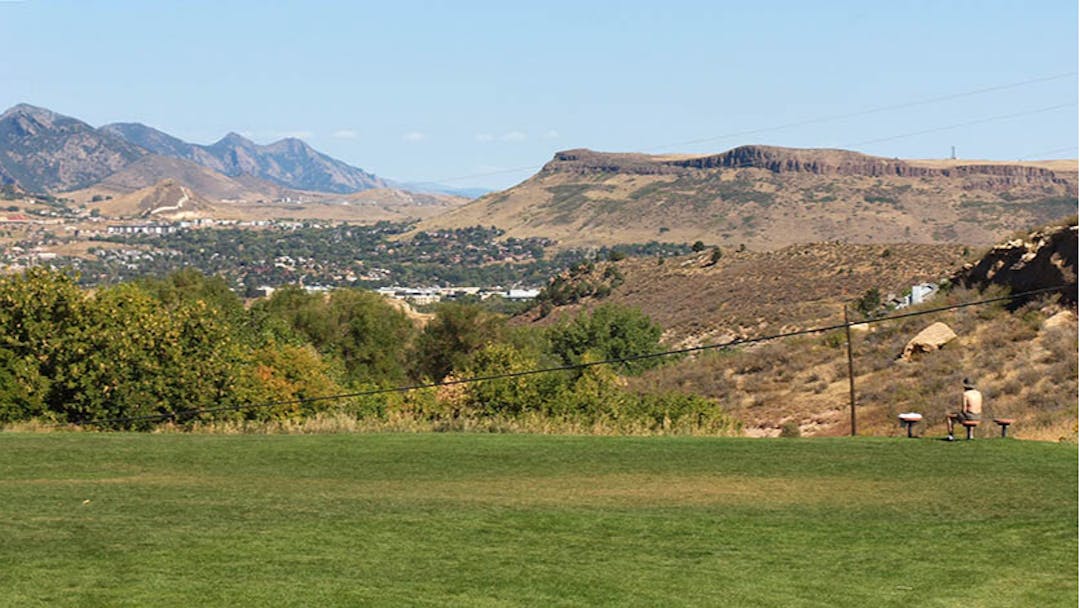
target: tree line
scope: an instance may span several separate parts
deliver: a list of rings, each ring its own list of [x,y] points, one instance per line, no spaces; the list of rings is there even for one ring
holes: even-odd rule
[[[509,318],[475,303],[442,303],[422,326],[376,292],[345,288],[317,294],[292,285],[246,304],[222,278],[187,269],[168,275],[84,290],[71,275],[35,267],[21,274],[0,277],[0,422],[95,423],[108,428],[146,430],[164,422],[185,427],[214,422],[296,420],[329,412],[374,421],[404,418],[449,428],[461,420],[544,420],[615,429],[731,431],[735,424],[711,401],[694,395],[641,393],[628,390],[624,377],[661,363],[661,359],[644,359],[613,365],[574,367],[584,363],[631,357],[660,350],[661,329],[640,311],[607,304],[541,328],[511,323]],[[390,389],[569,365],[572,369],[415,390]]]

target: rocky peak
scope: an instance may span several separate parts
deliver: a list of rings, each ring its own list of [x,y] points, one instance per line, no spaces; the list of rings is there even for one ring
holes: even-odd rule
[[[0,119],[8,118],[18,116],[33,118],[45,121],[50,120],[55,120],[59,115],[47,109],[24,103],[20,103],[13,106],[0,115]]]
[[[233,132],[228,132],[223,138],[211,145],[211,147],[217,148],[234,147],[245,148],[245,149],[257,147],[257,144],[237,133]]]
[[[58,114],[47,109],[25,104],[18,104],[4,112],[0,117],[0,126],[7,137],[31,137],[52,131],[60,130],[67,131],[85,129],[93,129],[89,125],[75,119]]]
[[[279,140],[267,145],[266,149],[271,152],[278,153],[288,153],[309,156],[314,156],[318,153],[303,141],[296,138],[290,137]]]

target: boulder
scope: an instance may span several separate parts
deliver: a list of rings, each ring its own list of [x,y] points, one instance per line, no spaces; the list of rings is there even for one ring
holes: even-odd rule
[[[920,332],[907,343],[900,358],[905,361],[910,361],[916,353],[924,353],[937,350],[957,337],[954,331],[947,325],[941,322],[935,322]]]
[[[1076,316],[1070,311],[1064,310],[1057,313],[1043,322],[1043,329],[1048,330],[1053,330],[1059,328],[1071,329],[1076,322]]]

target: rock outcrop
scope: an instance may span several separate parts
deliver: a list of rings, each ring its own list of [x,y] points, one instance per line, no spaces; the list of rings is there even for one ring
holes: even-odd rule
[[[941,322],[935,322],[920,332],[907,343],[900,357],[902,361],[911,361],[914,356],[921,353],[931,352],[939,349],[957,337],[956,333],[947,325]]]
[[[984,288],[990,285],[1002,285],[1017,293],[1062,287],[1061,293],[1064,303],[1076,304],[1077,298],[1077,224],[1048,227],[1034,232],[1025,237],[1012,240],[994,247],[976,263],[967,265],[952,278],[952,282],[966,287]]]

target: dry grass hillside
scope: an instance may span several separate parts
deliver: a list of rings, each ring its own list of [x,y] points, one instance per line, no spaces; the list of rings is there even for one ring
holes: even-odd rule
[[[451,212],[426,221],[419,229],[495,225],[514,237],[541,236],[556,239],[561,246],[594,246],[655,240],[681,242],[701,241],[733,247],[742,244],[752,249],[773,249],[799,243],[841,240],[850,243],[960,243],[988,245],[1017,230],[1049,222],[1074,212],[1077,189],[1077,161],[1028,162],[903,160],[879,158],[842,150],[806,150],[746,145],[723,154],[707,156],[616,154],[577,150],[561,152],[536,175],[509,190],[490,194]]]
[[[871,289],[899,295],[916,283],[945,281],[947,288],[928,302],[902,311],[915,312],[1002,296],[1010,286],[1019,291],[1076,282],[1076,219],[1070,227],[1048,227],[989,250],[982,256],[965,255],[964,248],[921,245],[855,246],[836,243],[792,246],[774,252],[722,251],[718,258],[709,250],[683,258],[602,262],[574,279],[596,283],[617,274],[621,279],[605,298],[586,297],[574,305],[557,307],[542,319],[536,309],[515,322],[542,324],[606,301],[641,309],[665,329],[665,344],[673,347],[724,344],[738,338],[752,343],[720,350],[707,350],[646,373],[631,382],[640,391],[675,391],[709,396],[744,423],[747,435],[846,435],[850,429],[849,389],[845,334],[842,329],[759,343],[756,338],[843,323],[843,308]],[[852,331],[859,430],[865,434],[894,435],[904,433],[895,416],[906,411],[921,412],[927,419],[918,432],[944,435],[943,413],[956,407],[962,377],[974,377],[987,398],[987,415],[1017,418],[1013,436],[1042,440],[1077,439],[1077,324],[1074,286],[1063,301],[1057,296],[1027,302],[1011,310],[1000,302],[871,323]],[[942,349],[901,360],[906,343],[937,320],[948,324],[958,336]],[[997,427],[987,421],[979,431],[982,436],[995,435]]]
[[[517,322],[547,323],[580,308],[608,302],[642,309],[665,329],[665,342],[674,346],[692,346],[843,322],[843,305],[875,288],[884,296],[905,294],[914,284],[945,280],[966,261],[964,247],[908,244],[892,245],[850,245],[826,243],[790,246],[770,253],[721,248],[719,259],[714,263],[712,249],[688,256],[668,259],[629,259],[597,263],[591,274],[578,278],[600,283],[610,267],[616,268],[624,281],[604,299],[587,298],[575,305],[556,308],[548,317],[541,319],[537,308]]]
[[[235,220],[306,219],[372,223],[380,221],[415,221],[443,213],[465,204],[468,199],[449,195],[418,193],[386,188],[372,189],[350,194],[340,194],[291,190],[250,175],[228,177],[187,160],[149,155],[91,187],[63,194],[76,203],[86,205],[109,218],[127,218],[144,217],[151,209],[174,206],[176,201],[183,200],[188,204],[187,212],[166,214],[170,219],[187,219],[194,217]]]
[[[986,398],[986,417],[1004,416],[1017,419],[1010,432],[1014,437],[1052,441],[1077,439],[1077,322],[1075,312],[1046,302],[1033,302],[1012,313],[999,305],[986,305],[874,324],[853,334],[853,346],[858,429],[861,434],[900,435],[906,431],[897,424],[897,414],[910,411],[922,413],[926,421],[915,428],[924,436],[945,435],[944,414],[958,407],[963,377],[973,377]],[[775,436],[798,429],[800,435],[844,435],[850,432],[849,384],[844,332],[837,331],[708,354],[656,369],[633,381],[640,390],[672,390],[709,396],[744,423],[748,435]],[[907,341],[936,320],[948,324],[959,336],[943,348],[905,361],[899,358]],[[972,290],[956,290],[926,306],[941,306],[978,300],[989,295]],[[987,420],[978,431],[981,437],[996,436],[998,428]]]
[[[189,189],[170,179],[128,194],[123,194],[93,205],[103,215],[109,217],[133,217],[167,220],[191,219],[212,216],[214,205]]]

